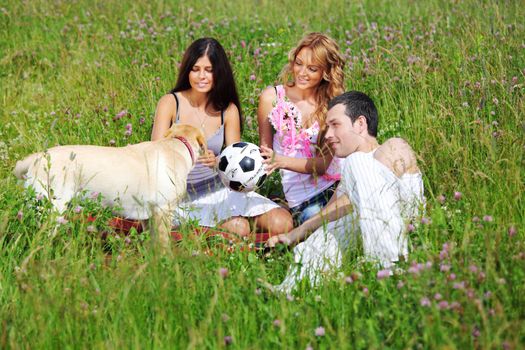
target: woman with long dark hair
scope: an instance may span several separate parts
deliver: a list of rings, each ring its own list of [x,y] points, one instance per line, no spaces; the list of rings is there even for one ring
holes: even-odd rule
[[[240,141],[242,125],[241,109],[232,70],[224,49],[217,40],[210,38],[202,38],[193,42],[184,53],[176,85],[171,92],[160,99],[157,106],[151,139],[156,140],[162,137],[173,123],[180,123],[192,125],[202,129],[208,141],[208,154],[199,157],[197,164],[188,177],[187,190],[188,195],[176,211],[176,224],[185,219],[197,220],[201,226],[222,228],[242,236],[248,235],[251,231],[250,221],[260,230],[274,234],[287,232],[293,228],[291,217],[287,211],[268,199],[254,192],[241,193],[225,188],[219,178],[216,169],[217,161],[216,157],[224,146]]]

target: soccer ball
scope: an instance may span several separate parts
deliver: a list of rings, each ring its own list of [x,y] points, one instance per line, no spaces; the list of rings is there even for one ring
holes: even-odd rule
[[[220,178],[224,185],[236,191],[243,192],[250,192],[260,187],[266,178],[265,165],[262,163],[263,159],[257,145],[246,142],[237,142],[226,147],[220,154],[218,168]]]

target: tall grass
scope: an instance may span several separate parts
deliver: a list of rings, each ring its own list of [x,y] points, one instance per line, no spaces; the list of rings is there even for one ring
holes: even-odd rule
[[[173,2],[119,1],[7,1],[0,5],[0,348],[307,348],[522,348],[525,343],[525,232],[524,205],[525,152],[525,9],[520,1],[337,1],[217,1]],[[152,253],[147,235],[100,237],[112,212],[100,207],[96,199],[73,206],[66,222],[59,225],[46,203],[25,192],[11,173],[17,159],[56,144],[124,145],[149,139],[156,101],[174,85],[181,55],[190,42],[201,36],[215,36],[224,45],[233,64],[245,117],[244,139],[257,142],[256,108],[259,92],[275,82],[289,49],[308,31],[322,31],[336,38],[346,58],[347,88],[364,91],[374,98],[380,111],[380,141],[393,136],[405,137],[419,154],[426,188],[428,221],[411,234],[412,251],[409,261],[400,266],[406,273],[378,280],[375,268],[361,262],[358,252],[349,252],[342,273],[314,289],[304,283],[294,296],[274,296],[258,284],[257,279],[278,283],[286,271],[291,256],[280,251],[265,255],[237,250],[232,253],[190,236],[167,258]],[[268,182],[262,193],[279,192],[276,178]],[[132,135],[125,136],[127,123],[132,125]],[[87,212],[98,218],[89,223]]]

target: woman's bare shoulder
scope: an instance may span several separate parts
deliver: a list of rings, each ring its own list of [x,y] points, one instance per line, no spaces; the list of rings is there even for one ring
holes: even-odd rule
[[[269,103],[273,103],[275,100],[277,95],[274,87],[270,86],[263,90],[263,91],[260,96],[260,102]]]
[[[415,153],[407,141],[401,138],[391,138],[386,141],[378,148],[374,154],[374,158],[392,170],[397,176],[401,176],[406,173],[417,173],[420,171],[417,165],[417,158]]]

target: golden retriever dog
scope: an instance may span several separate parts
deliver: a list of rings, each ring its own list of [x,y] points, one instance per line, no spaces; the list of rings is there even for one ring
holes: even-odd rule
[[[185,193],[188,174],[195,164],[198,155],[207,149],[205,137],[200,129],[187,125],[174,124],[167,132],[164,139],[120,147],[109,147],[85,145],[70,145],[53,147],[46,151],[30,155],[16,164],[14,173],[18,178],[23,179],[26,187],[32,186],[36,192],[49,198],[55,208],[61,213],[67,208],[67,203],[76,195],[97,193],[102,195],[104,206],[120,208],[120,215],[127,218],[139,220],[153,219],[150,227],[153,240],[158,239],[164,248],[169,244],[169,235],[174,207]]]

